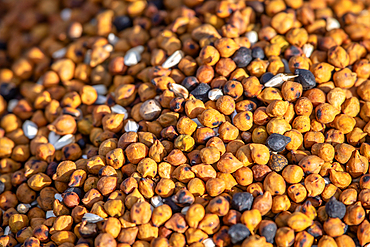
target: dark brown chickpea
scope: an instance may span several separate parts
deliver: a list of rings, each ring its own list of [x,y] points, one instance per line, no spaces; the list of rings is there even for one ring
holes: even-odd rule
[[[204,103],[200,100],[196,100],[197,99],[193,100],[188,100],[185,104],[185,112],[187,116],[191,119],[195,118],[205,110],[205,108]]]
[[[240,47],[232,39],[228,38],[221,38],[215,42],[215,46],[220,53],[221,57],[229,57],[234,54],[234,52]]]
[[[250,129],[252,127],[253,123],[253,116],[251,112],[249,111],[245,111],[237,114],[234,118],[234,124],[238,129],[242,131],[246,131]]]
[[[275,237],[275,242],[280,246],[289,246],[290,244],[290,243],[294,242],[295,235],[294,234],[294,230],[288,227],[282,227],[277,230]]]
[[[295,111],[297,115],[310,116],[312,112],[313,108],[313,106],[311,102],[308,98],[304,97],[302,97],[298,99],[295,105]]]
[[[151,215],[150,204],[144,201],[145,202],[138,202],[135,204],[133,206],[130,212],[130,216],[133,221],[133,223],[139,224],[143,224],[148,223],[151,217]]]
[[[232,81],[227,81],[223,87],[223,90],[224,94],[228,95],[235,99],[235,100],[242,96],[243,94],[243,87],[241,83],[235,80],[230,80]]]
[[[252,209],[256,209],[260,212],[262,216],[266,215],[271,209],[272,205],[272,197],[270,193],[268,192],[266,192],[262,195],[260,195],[256,197],[253,203],[252,208]]]
[[[258,95],[262,90],[263,89],[263,85],[261,84],[256,76],[253,76],[245,78],[242,80],[242,84],[244,89],[244,94],[249,97],[254,97]]]
[[[218,61],[220,57],[220,55],[218,51],[215,47],[208,45],[202,48],[200,52],[200,58],[203,63],[204,64],[212,66],[216,64]]]
[[[357,77],[361,78],[365,78],[366,79],[370,76],[369,71],[369,63],[367,59],[360,59],[355,62],[353,66],[353,71],[356,73]]]
[[[338,218],[329,218],[328,220],[324,222],[323,227],[325,231],[329,236],[333,237],[337,237],[343,234],[344,232],[345,224]]]
[[[293,102],[297,99],[301,97],[303,91],[302,86],[301,84],[294,82],[288,81],[283,84],[282,89],[281,91],[284,99],[288,101]]]
[[[171,196],[173,192],[175,187],[175,184],[171,179],[163,178],[157,183],[157,185],[155,189],[156,194],[160,195],[162,197],[166,197]]]
[[[314,144],[319,143],[323,143],[325,142],[325,138],[323,134],[320,132],[308,131],[310,132],[305,133],[303,142],[305,147],[308,148],[312,147]]]
[[[212,67],[208,65],[201,65],[197,70],[196,74],[196,78],[202,83],[209,83],[212,79],[214,75],[214,71]]]
[[[213,109],[207,109],[203,111],[201,115],[198,116],[199,121],[205,126],[210,128],[214,128],[219,126],[221,123],[225,121],[225,116],[218,111]]]
[[[342,68],[346,67],[349,63],[349,56],[345,50],[342,47],[338,46],[334,46],[328,50],[328,62],[337,67]]]
[[[312,103],[314,107],[318,106],[319,104],[327,102],[326,101],[326,97],[325,93],[321,90],[316,88],[308,90],[305,92],[304,92],[303,96],[308,98]]]
[[[275,172],[270,172],[266,177],[264,181],[264,190],[269,192],[273,195],[281,195],[285,192],[286,188],[285,182],[282,176],[278,174]]]
[[[266,72],[269,62],[264,60],[261,60],[258,58],[254,60],[248,65],[247,69],[252,76],[260,77],[260,76]]]
[[[234,99],[230,96],[226,95],[219,98],[216,102],[216,106],[219,111],[225,115],[229,115],[234,112],[235,108],[235,103]]]
[[[174,214],[173,214],[171,218],[165,223],[165,227],[171,230],[175,231],[179,233],[184,233],[188,228],[188,226],[184,216],[182,214],[178,213]]]
[[[289,67],[290,71],[294,72],[295,69],[306,69],[306,70],[310,69],[311,63],[310,59],[307,58],[303,56],[294,56],[289,59]]]
[[[55,119],[55,120],[52,124],[48,125],[48,129],[60,135],[73,134],[76,130],[76,123],[75,119],[72,116],[68,115],[62,115]]]

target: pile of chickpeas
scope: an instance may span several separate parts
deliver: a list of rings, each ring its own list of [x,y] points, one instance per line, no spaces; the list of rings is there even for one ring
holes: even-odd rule
[[[370,177],[369,170],[370,146],[370,4],[368,0],[271,0],[264,1],[228,0],[15,0],[0,2],[0,246],[5,247],[168,247],[224,247],[228,246],[251,247],[347,247],[370,246]]]

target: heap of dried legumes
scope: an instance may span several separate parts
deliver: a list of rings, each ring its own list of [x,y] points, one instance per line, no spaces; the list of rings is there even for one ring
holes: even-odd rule
[[[0,0],[0,246],[5,247],[150,247],[273,247],[347,247],[370,246],[370,135],[370,0],[277,0],[267,1],[223,0]]]

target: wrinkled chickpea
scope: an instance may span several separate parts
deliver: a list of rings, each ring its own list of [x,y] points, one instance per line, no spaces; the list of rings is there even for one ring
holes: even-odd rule
[[[3,3],[1,20],[8,28],[1,28],[0,57],[0,197],[1,235],[9,227],[11,232],[0,237],[0,246],[105,246],[109,247],[190,246],[325,246],[363,246],[370,242],[369,235],[370,180],[368,175],[370,151],[369,138],[370,128],[369,38],[367,4],[355,1],[254,1],[135,1],[100,3],[93,1],[81,3],[24,0],[20,3]],[[275,133],[291,139],[278,153],[266,140]],[[331,217],[327,208],[334,199],[346,206],[342,219]],[[98,222],[93,222],[87,213],[95,214]],[[242,201],[238,192],[248,195]]]

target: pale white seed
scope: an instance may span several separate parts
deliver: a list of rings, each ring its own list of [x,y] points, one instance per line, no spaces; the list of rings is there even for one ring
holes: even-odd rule
[[[83,155],[82,156],[83,159],[87,159],[89,157],[85,154]]]
[[[359,14],[360,16],[364,16],[365,14],[365,16],[369,15],[369,11],[366,9],[362,10]]]
[[[68,33],[69,38],[74,39],[80,38],[82,35],[83,31],[83,27],[81,23],[77,22],[72,22],[72,23],[68,30],[69,30]]]
[[[184,52],[180,50],[177,50],[169,57],[167,59],[162,65],[162,67],[166,69],[176,66],[181,60],[184,56]]]
[[[68,8],[65,8],[60,12],[60,16],[63,21],[69,21],[71,17],[72,13],[72,10]]]
[[[303,45],[302,50],[306,57],[309,58],[310,58],[310,57],[312,54],[314,50],[314,46],[311,44],[307,43]]]
[[[231,115],[231,117],[232,123],[234,118],[237,114],[237,112],[235,109],[234,111]]]
[[[175,83],[170,83],[169,86],[170,91],[172,91],[177,97],[181,97],[187,99],[189,97],[189,93],[187,89],[183,86],[179,84]]]
[[[103,49],[107,52],[111,53],[113,50],[113,46],[111,44],[107,44],[103,46]]]
[[[151,205],[154,207],[158,207],[162,205],[163,205],[163,199],[159,196],[153,196],[151,199]]]
[[[61,203],[63,200],[63,198],[61,194],[60,193],[56,193],[54,196],[55,199],[60,201]]]
[[[75,117],[76,120],[82,119],[82,111],[81,110],[77,108],[77,110],[76,108],[77,112],[70,113],[68,114],[72,116]]]
[[[273,77],[263,85],[266,87],[280,87],[284,82],[294,78],[298,76],[299,75],[292,75],[292,76],[281,73],[279,73]]]
[[[10,231],[10,227],[8,226],[6,226],[4,230],[4,235],[7,235],[5,236],[9,235]]]
[[[326,29],[327,31],[331,31],[331,30],[340,28],[340,24],[338,20],[334,18],[330,17],[328,17],[326,21]]]
[[[136,52],[127,52],[124,58],[124,64],[127,66],[132,66],[137,64],[141,59],[141,55]]]
[[[26,120],[23,124],[22,128],[25,136],[29,139],[33,139],[37,134],[38,130],[38,126],[33,122],[29,120]]]
[[[38,206],[38,203],[36,199],[35,201],[31,202],[31,206],[34,206],[32,207],[37,206]]]
[[[13,110],[17,105],[19,101],[20,100],[15,99],[11,99],[8,103],[8,107],[7,108],[8,112],[12,112]]]
[[[108,90],[106,86],[102,84],[97,84],[99,85],[94,85],[92,86],[96,91],[98,95],[106,95],[108,91]]]
[[[213,89],[208,92],[208,97],[211,101],[215,101],[224,95],[223,94],[223,93],[221,89],[217,88]]]
[[[61,136],[52,131],[50,131],[48,137],[48,139],[49,143],[53,145],[59,140],[60,137]]]
[[[87,222],[88,223],[97,223],[104,220],[103,218],[95,214],[89,213],[85,213],[82,219],[82,220]]]
[[[141,54],[144,50],[144,47],[142,46],[138,46],[133,48],[132,48],[126,52],[125,56],[124,57],[124,64],[127,66],[131,66],[135,65],[140,62],[141,58]]]
[[[155,100],[151,99],[150,99],[146,101],[140,106],[139,112],[140,116],[145,120],[153,120],[157,118],[160,115],[162,108],[159,102]]]
[[[181,210],[181,212],[183,215],[187,215],[186,214],[189,209],[189,206],[187,206],[185,207]]]
[[[53,211],[54,210],[49,210],[51,211],[47,211],[46,214],[46,219],[53,217],[57,217],[56,216]]]
[[[55,59],[63,58],[65,55],[67,51],[67,48],[62,48],[56,51],[52,54],[52,57]]]
[[[97,26],[97,19],[95,18],[91,19],[89,22],[90,24],[95,26],[96,24]]]
[[[41,85],[43,85],[43,80],[44,76],[39,76],[41,77],[37,80],[36,84]]]
[[[142,54],[143,53],[145,49],[144,46],[140,45],[135,47],[134,47],[129,50],[130,51],[139,52],[137,53]]]
[[[77,109],[79,113],[76,113],[75,116],[77,120],[82,120],[83,116],[82,110],[79,108],[77,108]]]
[[[74,135],[70,134],[68,134],[63,136],[54,144],[54,148],[57,150],[58,150],[62,149],[65,146],[74,142],[75,140],[75,139]]]
[[[108,36],[108,42],[112,45],[114,46],[119,40],[119,39],[114,33],[110,33]]]
[[[202,243],[203,243],[205,247],[215,247],[216,246],[213,240],[211,239],[213,238],[209,238],[205,239]]]
[[[204,127],[197,118],[192,118],[194,119],[190,119],[193,120],[197,125],[197,127]]]
[[[353,183],[357,183],[360,182],[361,178],[362,177],[359,177],[352,180]]]
[[[325,184],[327,185],[331,183],[330,178],[328,177],[324,177]]]
[[[130,120],[129,119],[124,127],[124,130],[127,132],[137,132],[139,129],[139,124],[138,124],[134,121]]]
[[[115,105],[111,107],[111,109],[112,113],[123,114],[124,114],[124,119],[125,121],[128,117],[128,112],[125,108],[120,105]]]
[[[17,209],[18,212],[22,214],[26,214],[29,210],[31,207],[31,205],[30,204],[26,204],[20,203],[22,204],[18,204]]]
[[[91,58],[91,56],[92,50],[90,49],[86,51],[84,59],[84,63],[86,64],[90,64]]]
[[[251,44],[251,45],[255,44],[258,40],[258,35],[256,31],[251,31],[247,32],[245,36],[246,36]]]
[[[318,201],[322,201],[322,199],[320,195],[318,196],[312,197],[314,198]]]
[[[105,104],[107,99],[108,98],[102,95],[98,95],[98,97],[94,103],[94,104],[101,105]]]
[[[218,127],[211,129],[215,132],[216,136],[219,136],[219,127]]]
[[[284,58],[281,59],[284,65],[284,73],[290,73],[291,72],[289,68],[289,64],[288,61]]]

